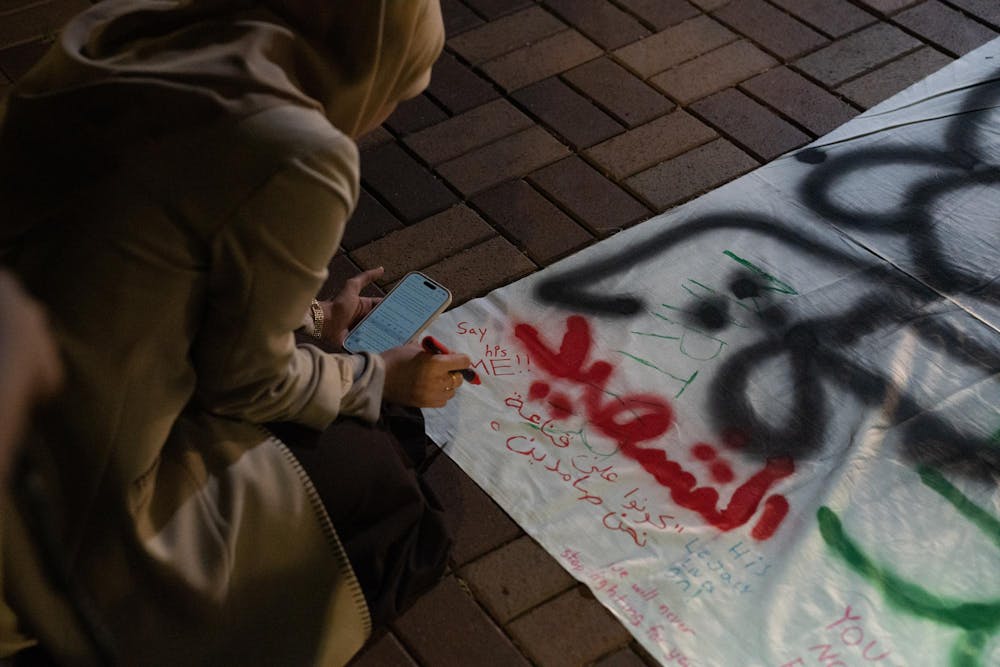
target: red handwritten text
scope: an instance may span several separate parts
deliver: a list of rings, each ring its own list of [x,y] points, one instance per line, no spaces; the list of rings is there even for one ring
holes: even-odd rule
[[[753,539],[766,540],[772,536],[788,512],[788,501],[777,493],[766,498],[771,487],[779,480],[792,474],[794,467],[793,459],[786,457],[768,459],[763,468],[735,489],[727,507],[718,510],[719,491],[711,486],[698,486],[696,477],[670,458],[663,450],[640,447],[640,443],[652,440],[664,434],[674,422],[672,406],[659,396],[647,392],[607,398],[606,389],[615,368],[607,361],[596,360],[588,364],[592,343],[590,328],[584,317],[574,315],[567,319],[566,330],[558,350],[551,349],[532,325],[517,324],[514,332],[538,366],[555,378],[568,380],[581,386],[583,409],[588,422],[596,431],[617,442],[621,453],[638,463],[662,485],[670,490],[672,500],[680,506],[698,513],[710,524],[725,532],[743,525],[751,519],[763,501],[763,510],[751,533]],[[553,392],[547,383],[537,382],[530,387],[529,398],[546,399],[556,419],[577,413],[576,405],[563,393]],[[701,460],[716,463],[710,472],[717,483],[724,483],[732,479],[732,471],[727,462],[718,460],[714,448],[699,442],[695,447],[694,455]]]
[[[835,636],[834,641],[812,645],[808,650],[812,655],[805,659],[801,656],[783,664],[782,667],[805,666],[809,664],[816,664],[825,667],[845,667],[849,662],[853,664],[857,660],[848,656],[860,654],[861,659],[869,663],[879,662],[891,656],[891,650],[883,650],[878,647],[878,640],[871,639],[862,626],[862,615],[856,614],[848,604],[840,618],[826,625],[824,629]],[[841,660],[841,650],[845,650],[849,653]]]

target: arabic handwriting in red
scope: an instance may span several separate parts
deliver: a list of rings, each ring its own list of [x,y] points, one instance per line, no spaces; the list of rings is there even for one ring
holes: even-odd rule
[[[577,499],[588,502],[595,505],[599,505],[603,504],[603,498],[594,495],[584,488],[581,483],[590,479],[590,475],[584,475],[573,482],[572,486],[583,494]]]
[[[646,532],[642,532],[640,536],[638,531],[623,520],[627,518],[623,512],[620,517],[614,510],[606,513],[602,519],[603,525],[610,530],[623,532],[627,534],[637,546],[646,546]]]
[[[764,541],[770,538],[774,534],[789,510],[789,503],[783,495],[775,494],[768,497],[764,502],[764,509],[760,518],[755,525],[751,532],[751,537],[756,540],[760,541]]]
[[[710,473],[715,482],[721,484],[726,484],[734,480],[735,475],[728,461],[719,457],[715,448],[708,444],[704,443],[696,443],[691,449],[692,454],[695,458],[708,464]]]
[[[722,531],[728,531],[743,525],[751,519],[763,502],[763,511],[751,534],[754,539],[767,540],[773,535],[789,510],[787,499],[778,494],[767,495],[773,485],[794,472],[794,462],[788,457],[768,459],[762,468],[735,489],[726,508],[718,509],[720,492],[712,486],[698,486],[697,478],[660,449],[641,447],[640,443],[655,439],[665,433],[673,423],[673,409],[669,403],[657,395],[646,393],[628,394],[605,401],[606,389],[614,369],[607,361],[596,360],[587,365],[593,343],[589,325],[584,317],[574,315],[567,318],[565,333],[557,352],[544,342],[536,328],[527,324],[517,324],[513,331],[540,368],[556,378],[569,380],[583,387],[582,400],[588,422],[596,430],[616,442],[622,454],[638,463],[662,485],[670,490],[671,499],[680,506],[698,513],[710,524]],[[709,464],[709,470],[714,482],[720,484],[732,482],[735,476],[728,462],[719,458],[714,447],[705,443],[698,443],[691,449],[694,457]],[[547,382],[534,382],[529,392],[530,399],[546,399],[555,416],[574,414],[573,405],[564,394],[552,392]],[[726,433],[723,438],[727,445],[738,448],[746,441],[743,433]]]
[[[537,438],[523,435],[512,435],[505,438],[505,448],[512,453],[525,457],[529,465],[536,463],[544,463],[547,459],[549,463],[542,466],[545,470],[556,474],[565,483],[569,484],[581,494],[576,500],[588,502],[596,506],[604,504],[604,500],[601,496],[591,493],[582,484],[591,479],[591,473],[596,472],[600,474],[599,479],[610,482],[618,478],[611,465],[601,468],[590,466],[591,470],[587,471],[581,470],[575,461],[581,456],[573,457],[567,467],[583,473],[574,480],[574,473],[562,467],[562,459],[554,456],[550,457],[548,452],[539,451]],[[500,432],[502,427],[498,421],[491,421],[490,428],[495,431]],[[554,464],[550,463],[554,458]]]
[[[595,465],[590,465],[588,469],[581,468],[577,463],[578,459],[587,458],[600,461],[601,457],[586,454],[574,456],[571,460],[571,464],[574,469],[579,472],[585,474],[599,473],[601,478],[609,482],[613,482],[617,480],[618,474],[613,471],[613,465],[609,464],[603,468],[599,468]]]
[[[593,345],[589,326],[582,316],[570,316],[567,320],[567,331],[558,352],[552,351],[541,339],[537,330],[529,324],[518,324],[515,328],[515,335],[526,347],[536,364],[555,377],[575,382],[584,388],[583,400],[588,422],[597,430],[613,440],[636,442],[654,439],[667,431],[673,422],[673,409],[664,399],[652,394],[630,394],[604,403],[602,399],[614,368],[606,361],[594,361],[589,368],[583,368]],[[528,395],[540,398],[547,397],[550,406],[558,413],[574,413],[572,404],[564,394],[549,394],[548,384],[535,382]],[[628,421],[622,418],[623,412],[634,417]]]

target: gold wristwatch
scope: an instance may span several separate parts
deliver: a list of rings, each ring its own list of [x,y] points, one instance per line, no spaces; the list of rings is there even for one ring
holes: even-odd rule
[[[313,299],[310,305],[311,316],[313,323],[312,336],[318,339],[322,338],[325,316],[321,304],[315,299]]]

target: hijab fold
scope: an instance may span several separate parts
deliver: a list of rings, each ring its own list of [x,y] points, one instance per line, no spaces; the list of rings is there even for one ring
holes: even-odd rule
[[[425,77],[444,46],[444,29],[438,0],[359,0],[338,2],[329,0],[265,0],[276,13],[284,16],[331,56],[330,60],[338,64],[338,102],[329,106],[328,115],[337,127],[352,136],[371,123],[384,108],[419,93],[426,83]]]
[[[218,122],[231,122],[286,103],[313,108],[324,114],[334,127],[352,138],[380,123],[390,105],[420,92],[445,40],[438,0],[104,0],[72,20],[40,62],[14,86],[0,106],[0,195],[5,203],[7,221],[0,231],[0,250],[41,219],[55,212],[69,193],[120,167],[120,156],[134,154],[138,146],[151,145],[194,130],[209,130]]]
[[[166,86],[174,93],[171,108],[159,106],[162,96],[155,95],[157,107],[141,109],[142,93],[136,96],[131,116],[145,112],[178,117],[178,124],[192,122],[184,107],[186,98],[200,98],[229,112],[248,113],[291,101],[317,107],[344,133],[355,138],[388,106],[414,94],[443,48],[444,32],[438,0],[125,0],[108,0],[89,9],[63,31],[55,48],[11,91],[8,104],[11,109],[20,103],[66,104],[79,89],[97,86],[122,87],[136,93]]]

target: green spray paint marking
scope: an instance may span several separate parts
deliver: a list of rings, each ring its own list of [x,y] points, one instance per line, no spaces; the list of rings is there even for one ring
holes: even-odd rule
[[[677,325],[681,323],[679,323],[664,315],[652,311],[652,315],[671,324]],[[664,307],[672,310],[681,311],[681,309],[672,306],[667,304],[660,304]]]
[[[643,365],[653,369],[679,382],[684,383],[684,385],[677,394],[675,394],[674,398],[680,397],[686,389],[697,376],[698,372],[697,370],[687,379],[680,378],[667,371],[660,368],[651,362],[647,360],[622,350],[615,350],[619,353]]]
[[[1000,629],[1000,600],[981,602],[970,602],[934,594],[920,586],[905,580],[887,567],[875,563],[846,533],[838,516],[829,507],[821,506],[817,513],[820,532],[826,544],[836,552],[850,568],[881,590],[887,602],[898,610],[963,630],[949,654],[951,667],[982,667],[982,654],[990,638]],[[934,469],[923,466],[919,471],[922,482],[944,498],[984,534],[1000,547],[1000,521],[975,504]]]
[[[682,354],[687,357],[699,361],[706,361],[716,358],[721,351],[721,348],[728,344],[721,339],[695,327],[677,322],[664,315],[654,312],[649,313],[655,317],[674,325],[682,326],[686,332],[681,337],[677,337],[634,331],[630,332],[637,335],[651,336],[682,341],[679,347]],[[688,331],[692,332],[721,344],[719,349],[712,357],[706,358],[696,357],[688,353],[684,347],[684,337]],[[730,323],[741,328],[747,328],[746,325],[740,324],[730,319]],[[676,310],[680,310],[666,304],[660,304],[666,307]]]
[[[735,300],[728,296],[723,295],[726,301],[752,313],[754,310],[740,300]],[[703,295],[697,293],[686,285],[681,285],[682,289],[687,292],[690,296],[705,304],[706,300]],[[713,295],[717,294],[716,290],[692,278],[687,278],[689,282],[705,290]],[[727,314],[728,324],[747,329],[747,325],[743,324]],[[682,309],[661,304],[673,310],[683,311]]]
[[[981,667],[982,653],[990,637],[990,633],[977,631],[962,633],[949,655],[952,667]]]
[[[714,294],[716,290],[692,278],[687,279],[692,283]],[[689,290],[688,291],[694,296],[693,292]]]
[[[636,335],[672,340],[680,340],[680,337],[676,336],[672,336],[660,334],[650,333],[635,331],[631,331],[629,332]]]
[[[839,518],[833,511],[824,506],[820,508],[817,515],[821,533],[826,543],[842,557],[848,566],[882,589],[889,603],[902,611],[933,620],[940,623],[972,631],[996,630],[1000,625],[1000,600],[983,603],[965,602],[936,595],[915,584],[906,581],[887,568],[874,563],[845,533]]]
[[[769,274],[748,260],[740,257],[728,250],[722,253],[750,270],[760,277],[768,281],[772,286],[764,288],[770,291],[797,296],[798,292],[788,284]]]
[[[940,495],[956,508],[956,510],[974,525],[1000,549],[1000,521],[973,502],[954,486],[937,470],[927,466],[921,466],[918,470],[923,483]]]

